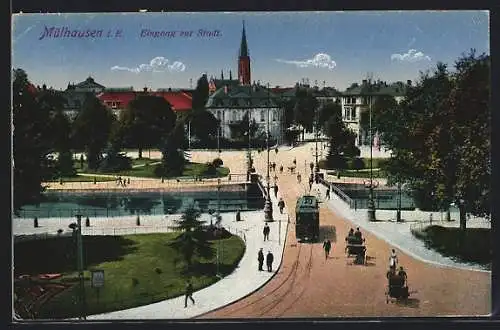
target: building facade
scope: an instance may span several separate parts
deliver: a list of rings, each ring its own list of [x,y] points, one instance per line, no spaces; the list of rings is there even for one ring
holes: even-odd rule
[[[253,120],[258,126],[258,135],[265,135],[269,129],[270,140],[282,143],[283,135],[283,109],[282,109],[279,95],[274,93],[269,86],[263,86],[259,83],[251,82],[251,78],[250,59],[244,23],[243,24],[242,35],[237,66],[238,66],[238,80],[232,79],[232,71],[229,72],[229,79],[225,80],[222,72],[221,79],[217,80],[212,77],[209,82],[209,96],[206,106],[207,111],[211,112],[220,122],[221,136],[227,139],[233,139],[232,125],[242,120],[247,113],[251,123]]]
[[[370,111],[370,102],[373,105],[377,98],[383,96],[391,96],[395,98],[396,102],[401,102],[404,98],[407,86],[411,85],[411,80],[407,81],[406,85],[402,82],[398,82],[391,84],[379,81],[375,82],[370,82],[364,79],[361,85],[356,83],[352,85],[342,93],[341,99],[342,115],[343,120],[352,131],[356,133],[356,138],[355,142],[356,146],[370,145],[369,129],[363,129],[361,122],[362,113]],[[375,131],[373,136],[379,136]]]

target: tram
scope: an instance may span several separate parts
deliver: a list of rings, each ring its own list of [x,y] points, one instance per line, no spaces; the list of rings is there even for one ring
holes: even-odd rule
[[[296,235],[297,240],[302,241],[312,241],[316,242],[319,238],[319,204],[318,199],[314,196],[306,195],[301,197],[297,200],[296,207],[296,225],[295,229]]]

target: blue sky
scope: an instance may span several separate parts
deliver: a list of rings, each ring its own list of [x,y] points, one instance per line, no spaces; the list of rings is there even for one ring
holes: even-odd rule
[[[190,78],[194,87],[201,73],[219,76],[222,68],[227,78],[230,69],[237,78],[237,61],[243,19],[245,23],[251,60],[252,80],[283,86],[292,86],[303,78],[308,78],[311,83],[326,84],[343,90],[353,82],[360,82],[370,71],[374,78],[389,81],[417,79],[420,71],[432,68],[438,60],[452,65],[462,53],[474,48],[479,52],[489,53],[489,13],[485,11],[449,11],[387,12],[374,12],[190,13],[23,14],[13,16],[12,43],[12,67],[25,69],[31,81],[40,85],[44,83],[55,88],[65,88],[68,82],[81,82],[90,75],[98,82],[108,87],[133,87],[140,90],[145,86],[153,88],[190,87]],[[71,31],[102,30],[102,34],[82,38],[46,37],[40,39],[46,29],[66,27]],[[143,29],[154,31],[194,31],[192,36],[158,37],[140,37]],[[197,33],[201,29],[208,31],[220,30],[220,36],[198,37]],[[116,37],[116,31],[121,31],[121,35]]]

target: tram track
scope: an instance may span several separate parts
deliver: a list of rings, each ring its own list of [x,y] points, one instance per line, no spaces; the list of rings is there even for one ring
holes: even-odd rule
[[[289,304],[276,315],[277,317],[281,316],[293,307],[300,299],[304,293],[311,275],[312,265],[314,244],[309,244],[310,249],[309,250],[309,258],[306,264],[304,277],[303,275],[302,280],[304,283],[301,290],[296,298],[292,300]],[[275,308],[279,306],[278,304],[283,302],[287,297],[293,293],[294,284],[297,277],[294,278],[294,283],[290,285],[290,290],[287,290],[284,295],[281,296],[280,299],[275,302],[272,307],[264,310],[261,315],[268,313]]]
[[[280,284],[275,288],[274,288],[265,295],[268,296],[272,295],[281,288],[285,285],[292,275],[296,273],[298,269],[300,252],[302,248],[302,244],[300,244],[299,247],[297,257],[296,259],[291,266],[290,271]],[[241,306],[239,306],[231,310],[231,314],[234,314],[244,309],[254,305],[261,302],[261,300],[257,299],[252,301],[251,301]]]

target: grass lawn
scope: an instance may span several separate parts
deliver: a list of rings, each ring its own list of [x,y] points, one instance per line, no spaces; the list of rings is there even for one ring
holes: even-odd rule
[[[85,266],[85,288],[88,315],[120,310],[148,304],[175,297],[184,294],[186,277],[182,258],[168,244],[178,233],[172,233],[114,236],[83,236]],[[62,237],[53,239],[29,241],[16,244],[14,251],[14,262],[16,274],[63,273],[62,282],[75,282],[74,286],[53,298],[41,307],[38,318],[66,318],[78,316],[78,306],[73,301],[78,291],[77,276],[75,270],[75,258],[66,252],[75,248],[71,238]],[[222,275],[226,276],[234,270],[245,251],[245,245],[239,237],[232,236],[221,241],[223,259],[219,268]],[[191,276],[194,289],[198,290],[217,282],[215,258],[208,260],[194,256],[193,261],[193,269]],[[105,271],[105,285],[100,289],[98,301],[96,288],[91,288],[89,269],[100,269]]]
[[[188,177],[197,176],[205,178],[210,177],[223,177],[229,175],[229,169],[225,167],[221,167],[217,168],[217,175],[210,175],[204,174],[207,168],[208,168],[207,164],[201,163],[188,163],[185,167],[183,173],[181,177]],[[95,172],[90,171],[85,168],[78,171],[86,173],[107,174],[117,176],[121,175],[122,176],[145,177],[150,178],[158,178],[154,173],[155,165],[151,166],[143,166],[130,169],[131,170],[117,172],[113,173]]]
[[[146,158],[143,157],[142,159],[132,159],[132,166],[135,166],[149,164],[160,161],[161,160]]]
[[[445,256],[450,257],[457,261],[464,262],[469,262],[482,265],[491,268],[492,257],[491,230],[486,228],[467,228],[465,234],[464,249],[460,248],[459,243],[459,238],[460,232],[459,228],[452,228],[433,225],[421,230],[412,230],[412,234],[416,237],[424,241],[427,247],[436,251]]]
[[[76,175],[78,176],[72,177],[64,177],[62,178],[63,182],[92,182],[94,181],[94,177]],[[115,180],[115,178],[107,177],[96,177],[96,181],[98,182],[113,181]],[[58,178],[57,180],[53,180],[48,182],[55,182],[59,183],[60,181]]]

